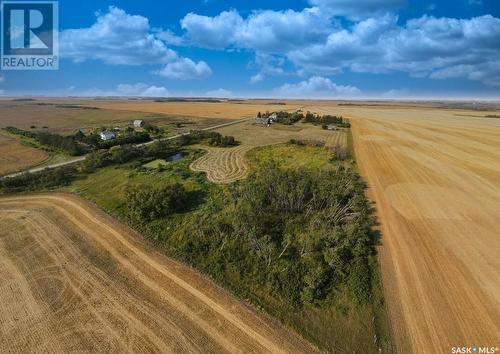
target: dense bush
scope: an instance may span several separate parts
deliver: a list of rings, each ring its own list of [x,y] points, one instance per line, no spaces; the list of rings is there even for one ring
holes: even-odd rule
[[[239,144],[232,136],[223,136],[219,133],[210,131],[196,130],[192,130],[190,133],[182,136],[179,139],[181,145],[190,145],[205,142],[211,146],[222,147],[226,147],[235,146]]]
[[[333,155],[332,160],[343,161],[348,159],[349,158],[349,154],[348,150],[345,146],[338,144],[337,144],[332,148],[332,151]]]
[[[36,139],[36,133],[34,132],[29,131],[20,129],[19,128],[8,126],[10,127],[3,128],[5,131],[11,134],[22,136],[34,139]]]
[[[291,139],[290,142],[292,144],[300,146],[306,146],[319,147],[323,147],[325,146],[325,142],[323,141],[314,140],[298,139]]]
[[[76,168],[72,166],[63,167],[52,169],[47,169],[34,173],[25,173],[12,177],[0,179],[0,190],[8,193],[12,192],[29,191],[67,185],[74,179]]]
[[[108,149],[114,146],[120,145],[133,144],[138,144],[150,141],[151,139],[150,135],[146,132],[133,132],[133,133],[120,136],[115,139],[111,140],[103,141],[102,140],[97,143],[97,148],[104,149]]]
[[[150,123],[146,123],[144,127],[144,130],[151,135],[158,138],[162,136],[164,132],[165,131],[161,128],[157,126]]]
[[[369,255],[373,253],[373,246],[369,236],[371,220],[363,192],[364,186],[358,175],[352,169],[339,166],[336,170],[328,172],[312,172],[283,170],[269,163],[257,171],[221,199],[213,199],[206,206],[206,211],[191,219],[188,225],[176,231],[177,235],[167,244],[179,257],[205,270],[215,277],[241,290],[251,292],[258,287],[294,306],[299,306],[304,303],[313,303],[324,300],[340,286],[347,287],[356,301],[363,302],[370,298],[370,270],[366,262]]]
[[[318,125],[322,125],[325,130],[328,126],[328,125],[333,124],[339,127],[350,128],[351,124],[341,116],[326,115],[320,116],[322,115],[316,115],[310,112],[307,112],[304,119],[304,123],[310,123]]]
[[[76,142],[72,136],[62,136],[57,134],[53,134],[46,132],[37,132],[36,135],[36,139],[40,144],[51,147],[56,149],[61,150],[73,156],[81,155],[85,152],[80,145]]]
[[[143,186],[127,191],[126,200],[126,213],[128,218],[135,223],[142,224],[160,218],[165,217],[171,214],[182,211],[187,207],[188,195],[184,187],[181,184],[177,183],[166,187],[157,188]]]
[[[74,136],[64,136],[56,134],[52,134],[47,132],[36,132],[28,131],[20,129],[13,127],[6,127],[5,130],[9,133],[30,138],[35,140],[40,143],[40,144],[54,149],[61,150],[73,156],[81,155],[85,152],[83,148],[79,145]]]
[[[101,167],[116,164],[123,164],[134,160],[139,157],[150,158],[167,158],[177,151],[177,150],[168,143],[157,141],[150,145],[145,146],[123,145],[115,146],[108,150],[99,150],[89,153],[83,163],[85,171],[89,172]]]

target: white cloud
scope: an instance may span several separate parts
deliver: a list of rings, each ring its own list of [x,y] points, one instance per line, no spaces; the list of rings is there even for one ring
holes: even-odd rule
[[[398,99],[412,97],[412,94],[410,90],[406,89],[391,89],[391,90],[384,92],[380,95],[380,97],[390,99]]]
[[[249,81],[252,85],[253,84],[263,81],[265,77],[262,73],[257,73],[257,74],[252,76]]]
[[[95,24],[88,28],[62,30],[60,38],[62,56],[78,62],[93,59],[101,60],[109,64],[137,65],[146,64],[167,63],[177,58],[177,54],[151,33],[148,19],[141,16],[127,14],[124,10],[112,6],[106,14],[98,13]]]
[[[222,88],[219,88],[219,89],[206,92],[204,96],[208,97],[223,98],[231,97],[233,92]]]
[[[301,44],[303,45],[320,42],[325,39],[332,27],[331,21],[317,8],[308,8],[299,12],[291,10],[277,11],[255,11],[244,20],[236,10],[223,12],[214,17],[203,16],[191,13],[184,17],[181,21],[181,26],[192,43],[209,48],[225,48],[233,46],[271,53],[282,52]]]
[[[309,4],[316,6],[299,11],[255,11],[244,19],[236,10],[224,12],[214,17],[202,16],[190,13],[180,22],[190,43],[204,47],[245,49],[253,51],[257,57],[251,65],[258,67],[258,73],[249,80],[252,84],[268,76],[289,74],[284,69],[290,62],[296,75],[334,75],[347,70],[364,73],[384,73],[394,71],[406,72],[413,77],[440,79],[456,77],[479,81],[487,85],[500,85],[500,69],[496,63],[500,62],[500,19],[487,15],[468,19],[436,18],[428,16],[410,20],[404,25],[398,24],[398,17],[389,12],[403,4],[405,0],[309,0]],[[343,23],[334,18],[338,16],[348,16],[352,22]],[[359,21],[368,15],[373,16]]]
[[[138,97],[161,97],[170,96],[169,91],[164,87],[160,87],[143,83],[137,83],[133,84],[121,84],[117,85],[115,89],[105,90],[96,88],[78,92],[74,95],[86,97],[111,96]]]
[[[139,96],[150,97],[169,96],[169,91],[164,87],[150,86],[146,84],[142,83],[138,83],[134,84],[119,84],[116,90],[119,96]]]
[[[357,19],[371,17],[396,10],[405,4],[405,0],[309,0],[310,4],[318,7],[332,15],[339,16],[344,16],[353,19]]]
[[[285,58],[279,56],[261,52],[257,52],[255,56],[255,60],[249,63],[249,68],[256,68],[260,71],[250,78],[250,83],[253,84],[264,80],[268,76],[281,76],[290,74],[285,71],[283,67],[285,64]]]
[[[344,86],[333,83],[330,79],[318,76],[314,76],[307,80],[294,84],[286,84],[276,89],[275,92],[282,97],[287,97],[322,98],[349,97],[358,96],[361,92],[358,88],[351,86]]]
[[[166,77],[171,79],[186,80],[204,78],[209,76],[213,73],[210,68],[204,61],[199,61],[197,64],[188,58],[182,58],[177,61],[168,64],[161,70],[156,72],[158,75]]]
[[[201,73],[201,77],[205,77],[209,69],[207,64],[202,61],[195,63],[190,59],[181,57],[173,50],[166,46],[165,41],[175,41],[170,32],[150,28],[148,19],[142,16],[127,14],[124,10],[111,6],[105,14],[97,13],[96,22],[88,28],[62,30],[60,35],[61,51],[62,56],[78,62],[89,60],[99,60],[111,65],[129,65],[162,64],[167,66],[166,71],[170,72],[173,65],[184,67],[189,64],[197,68],[192,74]]]
[[[288,58],[296,65],[312,73],[333,73],[348,69],[354,72],[364,72],[377,73],[391,71],[404,71],[415,77],[443,78],[458,77],[481,81],[486,84],[496,85],[500,80],[500,67],[496,63],[500,62],[500,19],[488,15],[465,20],[445,18],[437,18],[426,16],[411,20],[404,27],[397,25],[397,17],[388,15],[377,19],[369,19],[356,23],[352,28],[333,32],[325,43],[304,48],[287,53]]]
[[[202,46],[212,48],[224,48],[231,45],[235,42],[235,30],[243,25],[243,20],[237,11],[225,11],[214,17],[202,16],[192,13],[187,14],[181,21],[181,27],[188,32],[187,34],[191,41]]]
[[[170,30],[160,30],[155,33],[155,34],[157,38],[158,38],[167,44],[178,46],[185,44],[185,40],[181,37],[176,35]]]

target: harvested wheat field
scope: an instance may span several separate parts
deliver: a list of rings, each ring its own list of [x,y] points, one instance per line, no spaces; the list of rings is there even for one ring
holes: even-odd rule
[[[394,338],[401,353],[450,353],[453,346],[471,346],[500,347],[500,119],[486,119],[473,112],[423,108],[373,108],[317,107],[317,109],[336,114],[340,113],[352,118],[354,140],[360,172],[368,183],[370,196],[374,201],[381,224],[382,244],[379,248],[384,286]]]
[[[33,101],[10,101],[0,99],[0,128],[11,126],[23,129],[32,129],[36,131],[46,131],[66,134],[75,132],[79,130],[86,131],[104,126],[123,127],[130,126],[134,119],[142,119],[149,123],[161,126],[173,135],[192,129],[199,129],[218,124],[227,122],[227,118],[199,117],[187,117],[183,114],[175,115],[166,115],[153,111],[140,111],[139,109],[127,110],[127,101],[116,101],[123,103],[117,105],[115,109],[104,109],[105,104],[98,100],[64,99],[57,99],[53,98]],[[104,107],[99,109],[98,105]]]
[[[24,145],[15,139],[4,135],[0,135],[0,175],[3,175],[21,170],[37,165],[48,159],[49,157],[47,153],[41,150]]]
[[[141,242],[139,236],[98,210],[89,203],[77,197],[63,194],[0,198],[0,321],[0,349],[4,353],[51,352],[103,352],[110,353],[139,352],[211,353],[228,352],[315,352],[314,348],[277,324],[237,301],[225,291],[217,287],[194,271],[161,255]]]
[[[270,127],[255,124],[251,122],[230,126],[216,130],[224,135],[234,136],[241,144],[239,146],[230,148],[220,148],[200,146],[200,148],[207,150],[206,154],[191,164],[191,170],[205,172],[209,181],[216,183],[230,183],[243,178],[247,175],[249,169],[246,159],[246,154],[253,149],[259,147],[287,142],[291,139],[298,139],[320,141],[325,142],[325,147],[332,147],[338,144],[346,146],[347,134],[343,131],[332,131],[324,130],[319,127],[308,124],[299,124],[292,126],[274,125]]]
[[[112,100],[108,101],[97,101],[84,103],[87,105],[104,109],[146,112],[177,116],[200,117],[231,119],[235,119],[249,117],[255,117],[258,111],[264,112],[269,111],[294,110],[300,107],[300,103],[296,103],[291,101],[287,102],[266,101],[262,100],[211,102],[195,102],[191,101],[185,102],[158,102],[145,100],[135,101]]]

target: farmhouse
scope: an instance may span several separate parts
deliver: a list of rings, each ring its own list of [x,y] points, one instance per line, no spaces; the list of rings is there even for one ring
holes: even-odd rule
[[[105,132],[101,132],[100,135],[101,140],[106,141],[111,140],[116,138],[116,134],[110,131],[103,131]]]
[[[258,117],[256,119],[256,123],[259,124],[271,125],[272,124],[276,121],[277,121],[277,115],[275,112],[267,117],[266,116]]]
[[[329,124],[327,127],[328,130],[332,130],[334,131],[339,130],[336,125],[333,124]]]
[[[143,120],[135,120],[133,123],[134,127],[139,128],[140,128],[144,127],[145,123]]]

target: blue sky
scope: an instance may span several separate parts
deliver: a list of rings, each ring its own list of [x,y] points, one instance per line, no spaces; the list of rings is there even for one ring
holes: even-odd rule
[[[221,0],[151,1],[90,1],[59,0],[61,68],[57,71],[21,72],[0,71],[0,92],[4,95],[51,95],[194,96],[318,98],[500,98],[500,2],[496,0],[369,0],[225,1]]]

